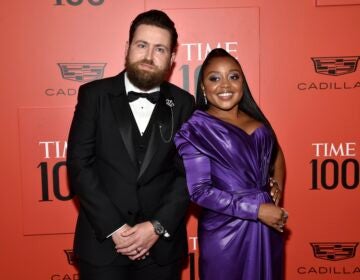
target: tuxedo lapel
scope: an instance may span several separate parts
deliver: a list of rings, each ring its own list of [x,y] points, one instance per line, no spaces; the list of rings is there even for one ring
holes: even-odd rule
[[[133,122],[134,122],[130,106],[129,106],[125,90],[124,79],[123,73],[119,75],[116,85],[109,94],[110,98],[110,102],[113,113],[116,119],[118,125],[118,129],[122,138],[124,145],[125,145],[132,163],[136,169],[138,169],[137,164],[134,146],[133,135],[132,130],[133,132]]]
[[[139,179],[141,178],[146,170],[150,165],[151,162],[159,147],[164,148],[164,145],[167,145],[173,136],[174,135],[170,135],[173,124],[173,118],[171,108],[168,103],[173,100],[169,92],[166,87],[162,86],[160,92],[160,96],[159,100],[154,109],[149,125],[151,125],[151,134],[143,162],[141,166],[138,178]]]

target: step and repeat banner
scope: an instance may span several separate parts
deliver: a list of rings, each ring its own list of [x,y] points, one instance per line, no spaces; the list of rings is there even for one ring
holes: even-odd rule
[[[74,280],[79,279],[72,250],[73,234],[78,210],[76,198],[67,185],[66,164],[67,137],[80,85],[93,80],[115,75],[123,69],[129,26],[137,14],[152,8],[164,10],[175,21],[179,36],[179,46],[171,81],[193,94],[200,66],[211,49],[222,46],[240,61],[254,97],[273,124],[286,157],[287,173],[284,207],[290,212],[286,233],[286,280],[303,279],[360,279],[360,230],[358,214],[360,210],[359,162],[360,136],[360,68],[360,40],[355,28],[360,25],[360,1],[312,0],[294,4],[287,1],[222,1],[151,1],[79,0],[50,0],[45,1],[18,1],[8,4],[1,12],[1,19],[4,23],[2,59],[8,67],[6,71],[2,69],[1,95],[8,92],[12,97],[0,105],[12,118],[2,120],[3,134],[9,133],[4,151],[5,158],[15,149],[18,157],[4,169],[4,190],[10,182],[17,182],[13,196],[4,198],[3,209],[4,216],[13,216],[15,220],[1,231],[1,274],[4,279],[29,279]],[[188,280],[198,279],[197,209],[190,208],[188,226],[189,257],[181,279]]]

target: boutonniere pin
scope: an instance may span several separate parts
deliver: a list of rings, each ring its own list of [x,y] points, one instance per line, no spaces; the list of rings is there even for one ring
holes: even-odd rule
[[[174,113],[172,108],[176,105],[172,99],[166,99],[165,101],[166,105],[170,108],[171,112],[171,125],[170,136],[169,138],[165,138],[162,131],[162,125],[159,125],[160,133],[162,140],[166,143],[170,143],[172,139],[174,130]]]
[[[173,108],[175,105],[173,101],[174,100],[168,99],[166,99],[166,105],[170,107],[171,108]]]

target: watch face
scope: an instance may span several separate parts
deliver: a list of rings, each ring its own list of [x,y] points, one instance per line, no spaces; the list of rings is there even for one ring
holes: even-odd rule
[[[164,227],[159,223],[160,222],[154,221],[153,224],[155,232],[158,235],[163,235],[165,230],[164,231]]]
[[[162,225],[161,224],[157,224],[155,228],[155,231],[158,235],[162,235],[164,233],[164,229]]]

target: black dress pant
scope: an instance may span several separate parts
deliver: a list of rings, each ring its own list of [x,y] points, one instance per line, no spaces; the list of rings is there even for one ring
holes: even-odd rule
[[[181,261],[177,261],[173,263],[163,266],[161,266],[154,262],[151,257],[147,257],[145,260],[135,261],[130,265],[122,265],[118,264],[116,260],[111,264],[104,266],[95,266],[91,264],[81,260],[78,261],[79,269],[80,280],[180,280],[181,275],[182,263]]]

